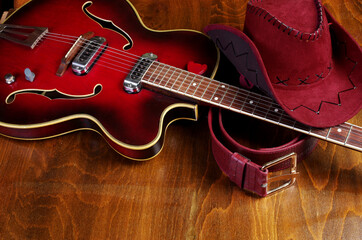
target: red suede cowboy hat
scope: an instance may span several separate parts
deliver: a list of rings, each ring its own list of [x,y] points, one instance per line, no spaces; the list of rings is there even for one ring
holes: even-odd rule
[[[362,103],[362,66],[362,55],[360,47],[352,38],[335,20],[321,4],[319,0],[256,0],[248,2],[244,29],[244,33],[236,29],[221,25],[209,25],[205,31],[245,78],[254,85],[275,99],[288,114],[296,120],[307,125],[318,127],[328,127],[345,122],[360,111]]]

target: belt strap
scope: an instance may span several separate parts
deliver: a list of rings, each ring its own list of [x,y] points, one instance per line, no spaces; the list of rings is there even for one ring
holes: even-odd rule
[[[300,161],[309,155],[316,145],[318,140],[314,138],[300,134],[291,141],[281,146],[271,148],[253,149],[240,144],[228,134],[223,125],[222,116],[222,109],[219,110],[210,108],[208,119],[212,142],[212,149],[215,160],[220,168],[230,179],[233,182],[242,189],[252,192],[262,197],[292,185],[295,181],[297,173],[296,170],[297,161]],[[276,172],[286,169],[290,170],[287,174],[271,177],[269,172]],[[280,184],[276,187],[272,188],[270,183],[278,181]]]

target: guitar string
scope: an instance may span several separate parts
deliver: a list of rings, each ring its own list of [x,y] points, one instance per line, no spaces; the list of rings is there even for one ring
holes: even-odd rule
[[[343,125],[337,127],[340,128],[337,130],[343,129],[347,132],[347,136],[344,137],[342,136],[344,139],[349,140],[350,136],[352,136],[348,133],[351,133],[351,126],[347,127]],[[289,119],[285,119],[283,120],[286,121],[287,120],[292,122],[288,125],[291,126],[293,122],[293,127],[295,130],[295,125],[296,121],[290,118]],[[354,136],[358,135],[362,135],[362,134],[357,134],[360,132],[358,131],[356,135],[356,131],[354,128],[353,131],[352,135]],[[282,123],[281,121],[283,116],[283,115],[277,115],[282,117],[278,120],[278,123]],[[313,128],[309,127],[309,133],[312,133]],[[244,106],[237,111],[239,112],[243,110],[242,109],[244,110]],[[266,112],[265,119],[267,115],[270,114],[269,110],[270,108],[269,107],[268,112],[267,114]],[[126,73],[130,71],[130,69],[127,69],[127,72],[122,72],[125,73]],[[337,140],[344,143],[347,141],[345,141]],[[319,135],[320,136],[324,137],[323,136],[320,132]],[[323,131],[322,129],[318,129],[318,131]],[[170,68],[174,68],[175,67],[169,66]],[[299,129],[306,131],[304,129],[300,128]],[[325,136],[328,138],[329,134]],[[180,69],[178,70],[182,71],[184,70]],[[285,116],[289,117],[290,116],[286,115]],[[66,42],[70,44],[72,43]],[[254,115],[256,114],[250,113]],[[112,65],[114,65],[115,64],[110,64]],[[129,67],[133,67],[133,64],[132,66]],[[161,77],[164,78],[165,76]],[[230,103],[229,107],[231,105]],[[328,133],[330,131],[329,129]],[[275,122],[274,119],[273,121]],[[108,62],[104,62],[106,63]],[[118,65],[117,67],[119,67]],[[264,110],[266,110],[265,108]],[[270,112],[272,113],[274,112]],[[330,136],[329,138],[331,138]],[[108,63],[109,64],[111,63]],[[256,109],[256,106],[255,107]]]
[[[268,115],[275,113],[275,112],[273,111],[269,111],[272,106],[273,106],[273,108],[277,109],[280,114],[276,115],[279,117],[287,117],[287,119],[283,119],[289,121],[290,121],[289,126],[294,125],[299,123],[293,119],[288,115],[285,112],[277,103],[273,102],[272,101],[273,104],[267,108],[260,107],[260,109],[267,110],[267,112],[264,116],[265,119]],[[248,107],[248,111],[244,111],[250,113],[252,113],[249,111],[253,109],[252,114],[257,116],[262,117],[262,115],[258,115],[253,113],[257,110],[255,105],[253,106],[254,105],[246,106],[244,105],[240,108],[239,106],[239,111],[244,110]],[[344,130],[345,130],[347,135],[351,128],[351,126],[343,125],[342,124],[338,126],[337,131]],[[229,92],[230,87],[235,89],[234,94],[238,91],[244,91],[245,94],[248,94],[250,91],[243,89],[238,88],[232,85],[229,85],[229,89],[224,93],[225,95],[228,90]],[[313,129],[314,130],[318,129],[318,131],[323,131],[322,129],[314,128],[307,126],[303,124],[304,128],[296,126],[298,128],[305,131],[305,126],[311,133]],[[215,82],[216,86],[211,90],[215,90],[210,92],[215,92],[218,88],[220,84],[224,84],[220,82]],[[283,123],[280,118],[277,123]],[[193,82],[191,81],[185,85],[189,85]],[[271,98],[266,104],[270,104]],[[162,81],[162,78],[158,84],[159,86],[160,84],[163,80]],[[179,88],[178,89],[184,84],[182,83],[181,83]],[[170,68],[174,68],[176,67],[170,66]],[[352,132],[356,132],[355,128]],[[205,77],[199,76],[203,79]],[[278,121],[272,120],[276,123]],[[159,64],[161,63],[157,62],[155,63]],[[240,102],[244,103],[244,100]],[[330,130],[324,130],[328,132]],[[183,70],[179,69],[181,70],[179,71],[185,71]],[[229,107],[233,104],[230,104],[229,106]],[[156,77],[154,81],[156,81]],[[262,95],[258,95],[256,96],[260,96]],[[262,97],[268,98],[264,96]],[[196,92],[197,90],[193,91]],[[162,70],[159,71],[162,72]],[[259,102],[256,103],[259,104]],[[362,134],[359,135],[362,136]],[[257,101],[259,100],[258,98]]]
[[[123,63],[125,62],[120,62],[112,59],[106,56],[109,56],[117,58],[117,57],[104,53],[102,56],[102,59],[106,59],[110,60],[114,62],[119,62],[117,63],[123,64],[123,66],[118,66],[111,63],[107,62],[103,60],[97,60],[99,61],[111,64],[112,65],[117,67],[121,67],[126,70],[128,71],[132,69],[130,69],[123,67],[124,66],[132,68],[135,64],[135,62],[126,61],[128,62],[132,64],[133,65],[127,65]],[[265,100],[267,104],[268,103],[272,102],[274,105],[274,102],[270,98],[260,95],[255,94],[255,97],[260,97],[265,98],[261,100]],[[157,62],[160,64],[162,64],[171,68],[175,68],[175,70],[179,70],[182,71],[181,74],[185,75],[185,76],[191,72],[187,72],[181,69],[178,69],[172,66]],[[212,79],[210,79],[208,80],[215,81],[217,84],[218,82]],[[61,41],[67,43],[71,44],[69,42]],[[278,106],[276,103],[274,107],[276,107]],[[170,77],[166,75],[163,76],[166,77]],[[118,58],[119,59],[123,60],[124,59]],[[135,59],[133,60],[137,60],[139,59]],[[50,39],[53,40],[55,39]],[[107,50],[106,52],[108,52]],[[141,58],[140,56],[139,58]],[[202,82],[201,84],[203,84]],[[236,90],[238,90],[237,88]],[[235,94],[235,91],[234,92]]]
[[[70,41],[70,39],[55,37],[57,36],[49,36],[51,37],[47,37],[46,39],[55,40],[59,40],[59,42],[63,42],[66,43],[71,44],[74,42],[70,42],[64,41],[62,40],[68,40]],[[112,47],[107,46],[107,51],[102,55],[103,58],[103,56],[108,54],[109,56],[109,52],[111,53],[115,53],[119,55],[120,55],[120,53],[113,51],[109,51],[108,49],[112,49]],[[76,44],[81,45],[83,45],[83,43],[87,43],[87,41],[80,41],[80,42]],[[133,58],[132,56],[132,60],[137,60],[142,57],[135,57]],[[126,61],[130,63],[130,64],[134,64],[134,62],[130,61]],[[98,43],[94,45],[101,46]],[[131,58],[131,56],[127,56],[125,57]],[[125,56],[124,54],[123,56]]]
[[[71,38],[75,39],[76,37],[71,36],[62,34],[59,36],[68,36],[68,39]],[[122,52],[123,53],[122,57],[123,56],[125,55],[123,54],[128,52]],[[58,34],[57,34],[55,35],[60,35]],[[120,50],[116,49],[117,50],[119,51]],[[133,55],[135,54],[132,54],[132,56]],[[88,39],[87,41],[89,41]],[[130,54],[131,55],[130,53],[127,54]],[[119,63],[121,63],[120,61]],[[132,67],[131,65],[130,67]],[[136,56],[137,55],[135,55],[135,56]],[[127,70],[128,70],[128,69],[127,68]]]
[[[120,72],[126,73],[130,71],[131,69],[127,69],[127,68],[121,66],[115,65],[106,61],[100,60],[99,61],[99,62],[103,62],[111,65],[116,67],[120,67],[126,70],[127,70],[127,72],[121,71]],[[134,66],[134,62],[133,65],[129,65],[130,68],[132,68]],[[165,75],[161,78],[167,77],[169,76]],[[240,100],[239,99],[235,100],[240,102]],[[277,106],[277,105],[273,107],[274,108],[278,107]],[[266,102],[268,103],[272,102],[270,101]],[[282,111],[282,109],[279,109],[279,111]],[[185,74],[181,72],[181,74],[179,75],[183,74]],[[266,108],[262,110],[267,110]],[[102,55],[102,59],[104,58]],[[292,121],[294,120],[289,119]],[[236,93],[236,91],[233,92]],[[276,116],[279,117],[279,116],[280,115]],[[107,65],[102,65],[105,66]],[[231,98],[230,101],[231,103]],[[114,67],[113,69],[115,69]],[[179,70],[181,71],[181,69]],[[201,84],[203,84],[202,82]],[[243,103],[242,101],[241,103]],[[250,108],[252,108],[251,106]],[[246,107],[245,108],[246,110]]]
[[[246,105],[240,106],[243,104],[238,104],[241,105],[237,108],[235,107],[233,108],[237,110],[237,112],[243,111],[249,113],[253,112],[252,114],[255,116],[263,117],[260,115],[254,114],[255,110],[256,110],[256,106],[244,106]],[[283,111],[281,114],[277,115],[277,117],[281,117],[283,116],[285,121],[290,121],[289,126],[295,125],[297,122],[288,115],[284,114],[284,117],[283,115]],[[351,126],[343,125],[338,126],[338,128],[346,130],[346,136],[351,129]],[[322,131],[329,132],[329,130],[326,130],[314,128],[306,126],[304,126],[308,128],[311,133],[313,133],[312,129],[313,130],[317,130],[320,132]],[[267,119],[267,116],[275,112],[269,112],[265,114],[265,119]],[[353,129],[353,134],[358,133],[359,131],[355,129]],[[281,123],[285,123],[287,122],[282,122],[279,118],[278,122]],[[304,130],[300,127],[295,127],[302,130]],[[347,136],[343,137],[344,139],[343,140],[347,139]],[[237,88],[231,85],[229,86],[237,89]],[[233,105],[230,103],[228,108],[232,108],[229,106]],[[278,105],[278,109],[282,110]],[[320,136],[324,136],[320,133],[319,134]],[[239,102],[244,103],[243,101],[239,101]],[[261,108],[265,110],[267,108]],[[150,77],[152,78],[152,73]],[[155,78],[155,82],[156,80],[158,78]],[[339,140],[341,142],[345,142],[340,140]],[[162,82],[162,79],[159,81]],[[362,134],[359,135],[362,136]],[[146,80],[149,81],[151,80]],[[246,91],[248,90],[243,90]],[[277,122],[277,121],[273,121],[276,122]]]
[[[135,56],[138,58],[134,58],[135,61],[141,57],[131,53],[123,51],[120,50],[115,48],[110,47],[108,47],[117,51],[116,53],[120,54],[122,56],[126,56],[126,54],[133,56]],[[60,36],[64,37],[64,36],[68,38],[77,39],[77,37],[63,34],[58,34],[54,33],[52,34]],[[112,61],[117,62],[117,61],[114,60],[106,57],[107,56],[111,56],[108,54],[103,54],[102,58],[108,59]],[[271,103],[269,102],[273,100],[269,98],[264,98],[266,99],[262,99],[262,101],[267,101],[267,103]],[[128,62],[132,64],[133,65],[127,66],[131,68],[133,67],[135,63],[130,61],[126,61]],[[125,63],[121,62],[118,61],[118,63],[124,64]],[[90,42],[90,40],[86,40],[85,42]],[[274,109],[277,106],[273,106]],[[116,66],[113,64],[112,64],[112,65]],[[166,74],[165,77],[167,76]],[[49,34],[51,34],[50,32]],[[118,53],[119,51],[120,53]],[[113,55],[112,57],[114,57]],[[124,60],[123,58],[122,60]],[[172,67],[171,65],[170,67]],[[128,68],[127,70],[129,70]],[[264,110],[266,110],[265,108]]]
[[[111,50],[115,53],[121,53],[123,57],[124,56],[128,55],[130,55],[126,57],[130,57],[132,56],[134,60],[137,60],[142,57],[132,53],[112,47],[108,46],[107,49],[113,49]],[[52,33],[48,32],[46,36],[45,37],[49,35],[51,36],[60,38],[65,39],[72,41],[73,41],[79,38],[77,37],[64,34]],[[82,42],[80,43],[88,43],[93,41],[86,39],[82,38]],[[95,44],[95,45],[100,46],[100,44],[96,43]]]
[[[135,61],[141,57],[134,54],[128,53],[130,52],[125,52],[118,49],[113,48],[114,49],[117,51],[121,52],[120,53],[116,52],[118,54],[122,56],[125,56],[126,54],[134,56],[137,56],[137,58],[134,58]],[[105,57],[108,56],[115,57],[110,55],[106,53],[104,54],[103,54],[102,58],[111,60],[112,61],[117,62],[115,60]],[[61,34],[54,34],[57,35],[61,36],[65,36],[69,39],[70,38],[77,39],[77,37]],[[268,104],[271,100],[272,99],[263,96],[265,98],[261,100],[263,100],[267,101]],[[132,64],[127,67],[133,67],[135,63],[136,62],[126,61],[128,62]],[[124,65],[125,65],[124,62],[120,62],[118,61],[119,64],[120,63]],[[89,40],[84,41],[87,42],[89,42]],[[113,49],[111,48],[113,47],[107,47],[109,48]],[[125,59],[120,59],[122,60],[124,60]],[[119,59],[121,58],[117,58]],[[182,74],[184,74],[183,72]]]
[[[58,34],[54,34],[53,32],[53,35],[57,36],[58,40],[50,38],[52,37],[47,37],[48,39],[66,43],[71,44],[74,42],[68,42],[60,40],[59,39],[71,40],[69,38],[77,39],[76,37],[68,36],[70,35]],[[130,56],[125,56],[127,55],[125,53],[132,56],[136,56],[139,58],[138,59],[134,58],[135,61],[138,60],[143,57],[140,57],[134,54],[117,49],[116,48],[108,47],[109,48],[117,50],[113,52],[124,57],[126,57],[130,58]],[[267,97],[251,92],[254,96],[259,98],[258,101],[263,100],[261,101],[266,101],[267,104],[270,104],[271,99]],[[165,64],[157,62],[157,63],[161,64],[170,68],[174,68],[181,71],[181,74],[185,74],[183,69],[178,69],[172,66]],[[284,112],[284,110],[280,108],[280,106],[273,102],[272,101],[273,107],[274,109],[278,109],[278,111],[280,111]],[[266,110],[267,111],[266,116],[269,114],[276,114],[275,110],[271,112],[269,111],[270,107],[267,109],[259,106],[262,110]],[[338,127],[339,129],[343,128],[347,131],[349,131],[351,127],[347,127],[343,125],[339,125]],[[117,62],[127,66],[127,65],[122,62],[121,62],[114,60],[105,57],[105,58],[115,62]],[[221,82],[215,81],[216,80],[205,78],[209,80],[214,81],[214,84],[222,84]],[[289,118],[290,119],[283,119],[290,121],[295,125],[296,121],[293,119]],[[230,85],[228,89],[229,91],[230,87],[230,86],[236,90],[243,90],[238,88],[231,85]],[[128,65],[128,67],[132,68],[133,67],[135,63],[128,61],[129,63],[133,63],[133,65]],[[253,109],[253,113],[256,109],[256,108],[255,104],[254,107],[249,106]],[[121,67],[122,66],[117,66],[111,63],[103,61],[104,62],[113,65],[117,67]],[[306,126],[305,127],[309,128],[310,133],[312,129],[316,129]],[[132,69],[127,69],[124,66],[123,68],[129,71]],[[166,73],[162,78],[167,77]],[[289,116],[290,115],[284,115],[288,118]],[[281,120],[280,118],[279,123],[282,123]],[[88,39],[87,41],[83,41],[86,42],[90,42]],[[123,71],[121,71],[126,74],[128,73]],[[112,68],[116,71],[118,69]],[[114,57],[109,54],[107,55],[113,57]],[[182,82],[180,86],[184,84]],[[276,115],[280,117],[280,114]],[[316,128],[318,129],[318,131],[322,129]],[[244,91],[248,92],[250,95],[249,91]],[[262,98],[260,97],[264,98],[266,99],[260,99]],[[256,114],[250,113],[254,115]],[[303,130],[302,128],[299,129]],[[162,81],[163,80],[159,81],[162,82]],[[204,90],[207,91],[207,89]],[[236,93],[236,91],[233,92]],[[241,107],[244,108],[244,107],[245,106]],[[241,111],[241,110],[242,109],[238,110]],[[356,129],[352,130],[355,131],[355,130]],[[67,36],[65,37],[62,36]],[[237,100],[240,102],[238,99]],[[217,104],[220,105],[222,104]]]
[[[123,65],[131,68],[134,66],[135,62],[126,61],[128,62],[132,64],[133,65],[126,65],[122,62],[117,61],[109,58],[110,57],[105,57],[108,56],[115,57],[105,53],[102,55],[102,59],[109,59],[109,60],[123,64]],[[255,93],[255,97],[259,97],[265,98],[260,100],[265,101],[265,103],[270,103],[274,104],[273,108],[279,107],[279,105],[278,105],[272,101],[273,100],[269,98],[261,95],[256,95]],[[122,66],[117,66],[113,64],[108,62],[109,64],[117,67],[121,67],[124,69],[128,70],[128,71],[132,69],[129,69]],[[180,69],[179,69],[182,73],[179,75],[188,73],[190,72],[185,73],[184,70]],[[175,68],[175,70],[178,70],[178,69],[174,67],[172,66],[168,66],[171,68]],[[238,88],[234,89],[234,92],[235,94],[238,89],[237,89]],[[107,63],[107,62],[103,60],[99,60],[99,61]],[[163,76],[166,77],[168,77],[167,74]],[[214,80],[210,79],[209,80],[217,82]],[[164,63],[160,63],[158,64],[162,64]],[[167,65],[165,64],[164,64],[165,66]],[[203,84],[202,81],[201,84]],[[118,59],[120,59],[119,57]],[[137,60],[136,58],[135,60]],[[266,110],[265,108],[264,110]],[[282,110],[281,108],[280,110]]]
[[[349,131],[351,129],[349,128],[351,127],[339,126],[340,129],[341,127],[347,130],[345,131]],[[292,119],[284,119],[287,120],[292,121],[293,124],[296,124],[294,122],[296,121]],[[267,110],[269,111],[270,107],[269,109],[263,108],[260,109]],[[134,67],[132,66],[134,65],[129,65],[130,68]],[[173,68],[173,66],[168,66],[171,68]],[[162,78],[166,77],[166,76],[165,74]],[[123,64],[125,63],[122,62],[118,62]],[[267,103],[269,104],[271,102],[268,101]],[[134,54],[130,54],[129,52],[129,55],[134,55]],[[118,51],[121,51],[117,49],[115,49]],[[181,71],[182,71],[182,69],[178,69]],[[279,108],[282,112],[283,110]],[[280,121],[279,119],[279,123],[282,123]],[[125,54],[122,54],[123,57]],[[270,112],[270,113],[274,113],[275,112]],[[131,69],[127,69],[128,71]],[[122,73],[126,73],[128,72],[124,72]],[[235,89],[240,90],[238,88]],[[266,114],[267,116],[269,113]],[[65,42],[67,43],[69,43],[69,42]],[[113,65],[115,64],[110,64],[112,65]],[[75,38],[77,37],[72,37]],[[119,67],[121,66],[116,66]],[[262,95],[258,96],[259,97]],[[308,128],[307,125],[306,127]],[[66,41],[62,41],[64,42]],[[122,53],[124,53],[123,51]],[[108,62],[104,62],[106,63]],[[162,64],[161,62],[160,64]],[[212,80],[211,78],[210,80]],[[260,100],[259,98],[258,100]],[[275,108],[274,106],[273,108]],[[279,114],[278,116],[280,116]],[[288,116],[287,114],[286,116]],[[302,128],[301,130],[303,130]],[[69,38],[68,37],[68,39],[69,39]],[[70,44],[71,44],[72,43],[70,43]],[[135,55],[135,56],[136,56],[137,55]],[[109,59],[109,58],[108,57],[108,59]],[[113,61],[114,61],[114,60],[113,59]],[[116,62],[117,62],[117,61],[116,60]],[[108,63],[109,64],[111,63]],[[104,64],[104,66],[105,66],[105,65]],[[176,69],[176,68],[175,67],[175,69]],[[180,73],[180,75],[181,75],[181,74]],[[161,79],[161,81],[162,81],[162,80]],[[216,81],[215,80],[215,82],[216,82]],[[191,82],[190,81],[190,83],[191,83]],[[217,83],[218,83],[218,82],[217,81]],[[182,84],[181,83],[181,85],[182,85]],[[230,86],[231,86],[231,85],[230,84]],[[230,89],[230,88],[229,87],[229,89]],[[216,90],[216,89],[215,88],[215,90]],[[205,91],[206,91],[206,90],[205,89]],[[271,99],[270,98],[270,100],[271,100]],[[220,105],[220,104],[219,103],[219,105]],[[279,106],[278,105],[278,107],[279,107]],[[254,108],[255,108],[255,107],[254,106]],[[241,109],[240,108],[240,110],[241,110]],[[247,111],[246,110],[246,112],[247,112]],[[254,113],[254,115],[255,115],[255,114]],[[310,128],[310,130],[311,130],[311,129]]]

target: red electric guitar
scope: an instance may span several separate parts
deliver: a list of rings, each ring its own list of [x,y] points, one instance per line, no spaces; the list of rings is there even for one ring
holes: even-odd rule
[[[272,99],[212,79],[216,71],[219,57],[217,49],[207,36],[194,31],[154,31],[146,27],[142,22],[133,6],[128,1],[100,0],[89,1],[79,0],[33,0],[12,15],[5,23],[0,25],[0,114],[0,134],[21,139],[42,139],[60,135],[77,130],[92,130],[100,133],[113,148],[121,154],[130,158],[141,160],[153,157],[161,150],[167,125],[178,119],[197,120],[197,105],[168,96],[176,96],[196,102],[224,108],[283,126],[357,150],[362,151],[361,128],[347,123],[328,129],[317,129],[308,127],[292,120]]]

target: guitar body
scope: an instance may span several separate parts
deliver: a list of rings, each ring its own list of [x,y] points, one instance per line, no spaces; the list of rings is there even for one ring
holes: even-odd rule
[[[86,15],[82,8],[85,0],[33,0],[16,12],[7,20],[6,24],[43,27],[47,27],[51,33],[58,33],[77,37],[87,32],[91,31],[107,40],[109,47],[88,74],[81,76],[75,75],[69,67],[62,77],[56,75],[60,62],[73,44],[55,41],[45,38],[33,49],[0,38],[0,134],[21,139],[43,139],[83,129],[97,131],[119,153],[129,158],[141,160],[153,157],[161,150],[167,126],[176,119],[197,120],[197,106],[144,89],[135,94],[128,94],[123,89],[123,82],[128,72],[119,70],[118,63],[110,69],[101,65],[113,48],[121,50],[128,43],[126,38],[117,32],[103,27]],[[212,77],[217,67],[218,53],[214,45],[205,35],[192,31],[153,31],[144,26],[131,4],[124,0],[95,0],[87,10],[99,18],[110,20],[117,26],[125,31],[133,39],[133,46],[125,52],[139,56],[148,53],[155,53],[161,62],[184,70],[189,60],[209,66],[204,76]],[[66,97],[52,99],[39,93],[55,90]],[[25,79],[24,71],[28,67],[35,75],[34,81],[30,82]],[[13,84],[6,84],[3,77],[9,73],[15,76],[16,80]]]

